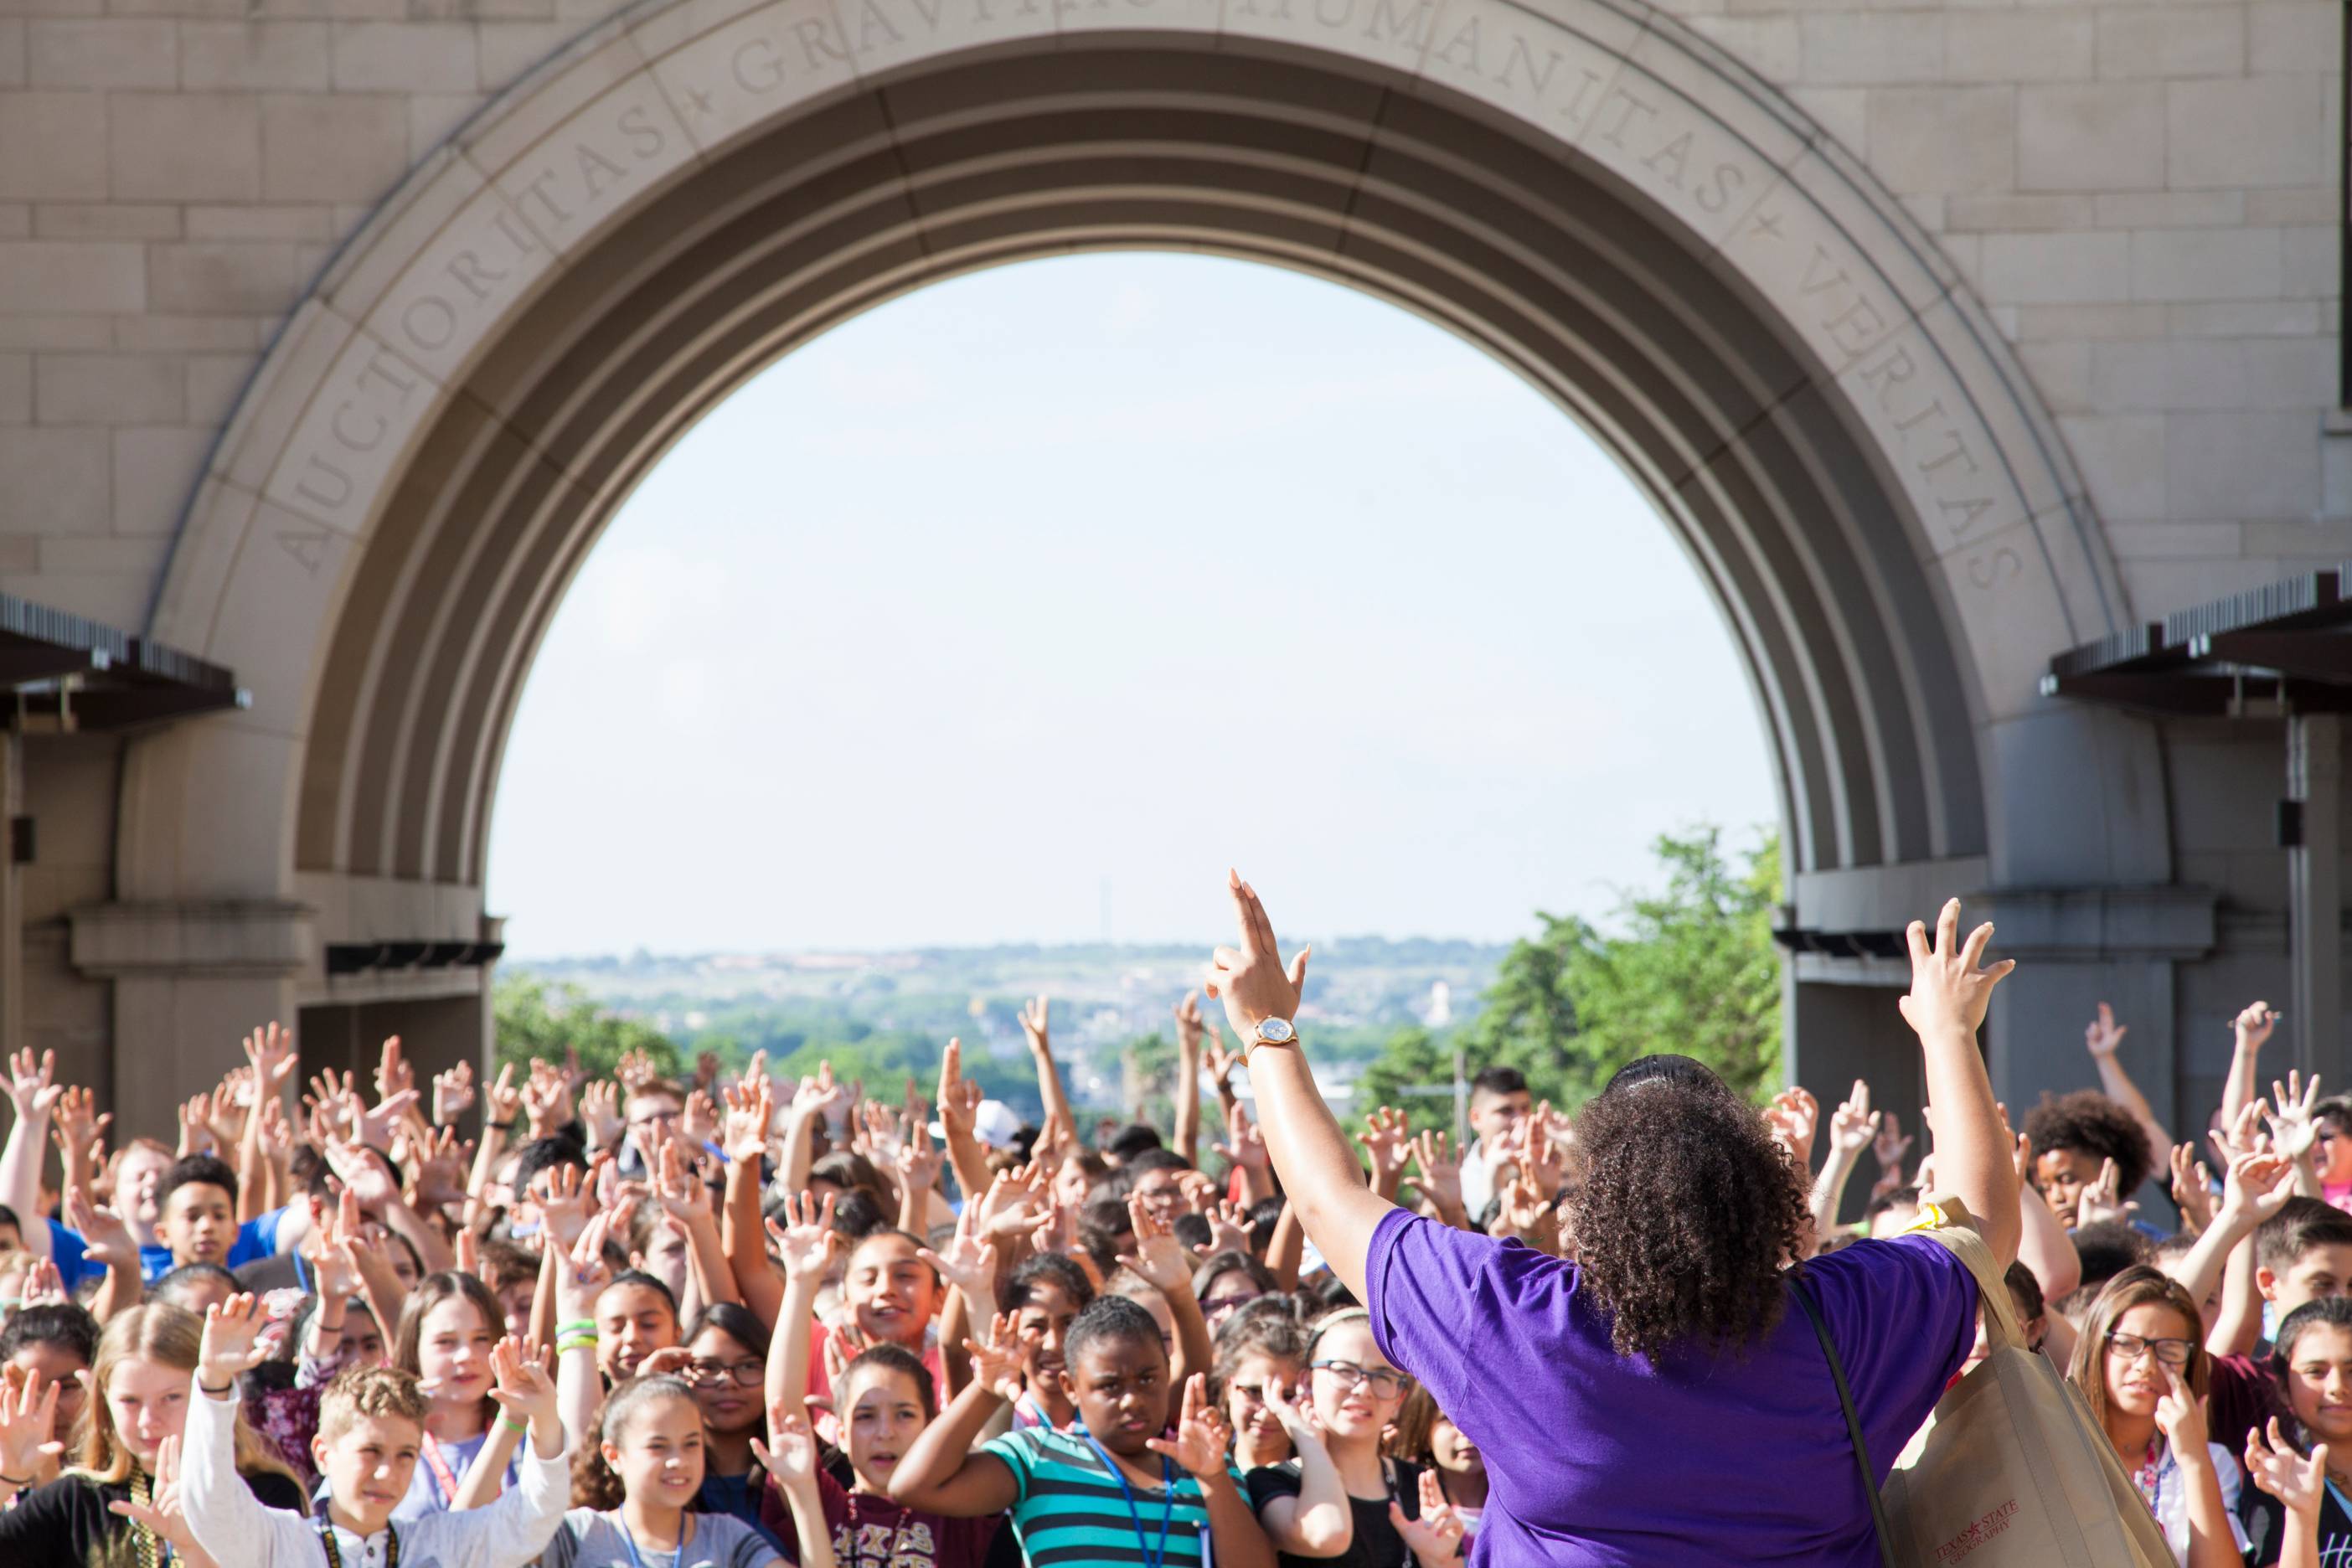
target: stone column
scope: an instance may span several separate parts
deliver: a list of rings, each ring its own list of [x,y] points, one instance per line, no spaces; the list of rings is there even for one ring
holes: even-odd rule
[[[2294,714],[2287,723],[2287,798],[2299,805],[2300,830],[2289,850],[2289,924],[2294,990],[2288,1016],[2295,1065],[2306,1074],[2317,1071],[2330,1086],[2345,1083],[2342,1032],[2341,718],[2331,714]]]

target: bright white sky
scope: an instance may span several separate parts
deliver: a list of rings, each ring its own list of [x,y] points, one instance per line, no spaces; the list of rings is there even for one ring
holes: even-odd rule
[[[1534,910],[1604,913],[1617,887],[1652,880],[1647,844],[1660,831],[1708,820],[1747,833],[1777,815],[1750,689],[1717,614],[1664,523],[1601,448],[1525,383],[1459,338],[1358,292],[1265,267],[1194,256],[1111,254],[1024,263],[934,286],[850,322],[785,358],[710,414],[639,487],[587,562],[539,654],[507,752],[491,841],[489,898],[515,956],[1083,941],[1117,941],[1222,940],[1223,867],[1252,878],[1284,932],[1511,938],[1532,930]]]

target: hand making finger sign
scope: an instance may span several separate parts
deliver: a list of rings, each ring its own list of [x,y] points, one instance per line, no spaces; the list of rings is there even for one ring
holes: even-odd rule
[[[1311,948],[1302,948],[1286,967],[1270,921],[1258,896],[1234,871],[1229,870],[1229,889],[1236,921],[1238,947],[1217,947],[1204,988],[1208,995],[1223,1002],[1229,1023],[1244,1047],[1257,1037],[1258,1024],[1268,1018],[1296,1019]]]
[[[1151,1451],[1172,1459],[1192,1476],[1201,1477],[1223,1470],[1226,1462],[1223,1417],[1206,1399],[1204,1376],[1196,1373],[1186,1380],[1174,1437],[1152,1437],[1145,1445]]]
[[[1958,1031],[1973,1035],[1983,1022],[1994,986],[2016,967],[2013,959],[1985,964],[1983,956],[1994,932],[1990,923],[1979,924],[1962,942],[1958,931],[1960,901],[1952,898],[1939,910],[1932,945],[1924,921],[1913,921],[1906,930],[1913,972],[1911,990],[1897,1004],[1907,1023],[1923,1037],[1932,1033]]]

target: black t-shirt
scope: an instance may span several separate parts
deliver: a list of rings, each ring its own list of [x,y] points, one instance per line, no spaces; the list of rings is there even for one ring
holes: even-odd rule
[[[110,1555],[111,1544],[131,1527],[129,1521],[110,1511],[108,1504],[131,1499],[129,1483],[101,1483],[71,1474],[19,1498],[16,1507],[0,1513],[0,1563],[81,1568]],[[300,1489],[290,1479],[271,1471],[246,1479],[248,1488],[264,1506],[299,1512],[306,1503]]]
[[[1408,1519],[1419,1519],[1419,1465],[1391,1458],[1383,1464],[1391,1485],[1389,1496],[1377,1499],[1349,1497],[1354,1529],[1349,1549],[1334,1557],[1310,1558],[1278,1552],[1278,1568],[1415,1568],[1412,1552],[1389,1519],[1389,1503],[1392,1497]],[[1280,1465],[1252,1469],[1246,1479],[1252,1509],[1262,1513],[1266,1504],[1276,1498],[1298,1496],[1303,1487],[1300,1465],[1295,1458]]]
[[[2255,1549],[2249,1561],[2259,1568],[2271,1568],[2282,1560],[2286,1518],[2283,1503],[2247,1479],[2242,1485],[2242,1499],[2247,1531]],[[2352,1563],[2352,1513],[2347,1513],[2341,1495],[2331,1486],[2324,1496],[2318,1524],[2318,1561],[2323,1568],[2345,1568]]]

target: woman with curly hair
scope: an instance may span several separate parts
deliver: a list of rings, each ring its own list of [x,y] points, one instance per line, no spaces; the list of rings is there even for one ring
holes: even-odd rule
[[[2123,1105],[2096,1090],[2086,1089],[2058,1096],[2045,1095],[2028,1115],[2023,1129],[2034,1152],[2034,1184],[2062,1225],[2074,1227],[2082,1194],[2100,1182],[2105,1166],[2111,1161],[2116,1170],[2115,1197],[2127,1200],[2151,1174],[2155,1160],[2148,1138],[2138,1121]]]
[[[1484,1457],[1492,1484],[1470,1557],[1473,1564],[1799,1563],[1863,1568],[1881,1561],[1863,1479],[1820,1341],[1789,1300],[1783,1264],[1803,1255],[1808,1222],[1803,1180],[1757,1110],[1688,1058],[1648,1057],[1627,1066],[1583,1111],[1577,1132],[1587,1178],[1570,1205],[1578,1262],[1452,1228],[1398,1208],[1366,1186],[1349,1144],[1318,1092],[1293,1029],[1307,952],[1285,965],[1266,911],[1236,875],[1229,879],[1241,942],[1217,951],[1209,984],[1245,1047],[1271,1160],[1312,1241],[1361,1301],[1381,1353],[1420,1380]],[[1957,1373],[1973,1340],[1978,1295],[1972,1274],[1930,1236],[1863,1241],[1804,1266],[1803,1283],[1824,1319],[1856,1399],[1876,1484]],[[2001,1267],[2015,1256],[2021,1226],[2017,1173],[1975,1038],[1995,984],[2012,965],[1981,963],[1990,927],[1960,940],[1956,900],[1942,910],[1933,944],[1918,921],[1908,929],[1914,979],[1900,1008],[1923,1045],[1941,1184],[1964,1205]]]

